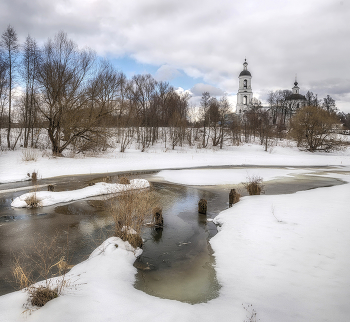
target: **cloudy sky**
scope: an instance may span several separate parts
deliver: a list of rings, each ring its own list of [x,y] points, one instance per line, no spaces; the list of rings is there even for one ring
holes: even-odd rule
[[[227,93],[235,105],[238,86],[238,78],[245,56],[249,64],[248,68],[252,75],[252,85],[254,96],[264,101],[267,91],[279,89],[291,89],[296,73],[302,95],[310,90],[322,98],[329,94],[336,100],[338,108],[345,112],[350,112],[350,1],[324,0],[215,0],[29,0],[0,0],[0,32],[4,31],[9,23],[15,28],[21,41],[29,34],[41,44],[61,30],[81,46],[87,46],[93,49],[101,56],[107,57],[128,76],[140,73],[151,73],[156,79],[169,81],[172,85],[191,91],[195,99],[204,91],[209,91],[213,96]]]

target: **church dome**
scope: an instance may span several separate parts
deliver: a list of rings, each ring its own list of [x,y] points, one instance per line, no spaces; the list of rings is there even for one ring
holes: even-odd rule
[[[239,75],[239,77],[244,76],[251,76],[251,73],[247,70],[243,70]]]

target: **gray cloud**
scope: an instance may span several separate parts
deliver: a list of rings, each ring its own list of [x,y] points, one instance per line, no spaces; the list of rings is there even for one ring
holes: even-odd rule
[[[343,100],[343,105],[350,104],[347,83],[350,67],[348,60],[350,52],[350,26],[348,22],[350,14],[350,4],[344,1],[322,0],[295,0],[290,2],[273,0],[253,1],[239,0],[235,1],[183,0],[114,1],[108,0],[58,0],[53,2],[48,0],[3,0],[0,4],[0,30],[4,30],[9,23],[13,25],[23,39],[29,33],[41,42],[52,36],[59,30],[63,30],[82,46],[90,46],[100,54],[108,54],[113,56],[130,55],[142,63],[171,66],[175,66],[192,77],[202,77],[205,81],[229,93],[237,93],[238,75],[242,68],[243,59],[246,55],[253,78],[252,83],[253,91],[262,93],[272,89],[290,89],[293,85],[294,77],[297,72],[301,91],[329,91]],[[333,82],[337,78],[338,86]]]

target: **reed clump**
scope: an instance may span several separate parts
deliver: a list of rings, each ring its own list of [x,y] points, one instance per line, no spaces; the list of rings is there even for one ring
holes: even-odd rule
[[[115,236],[120,237],[122,240],[127,241],[135,248],[140,247],[141,249],[143,243],[141,236],[142,229],[147,220],[150,220],[152,214],[152,210],[157,206],[157,199],[154,192],[149,189],[141,189],[139,190],[133,190],[125,191],[119,194],[114,198],[110,200],[109,210],[112,214],[115,222]]]
[[[259,195],[264,192],[264,189],[263,178],[262,178],[258,176],[253,176],[251,177],[247,177],[247,182],[244,182],[243,185],[249,194],[250,195]]]

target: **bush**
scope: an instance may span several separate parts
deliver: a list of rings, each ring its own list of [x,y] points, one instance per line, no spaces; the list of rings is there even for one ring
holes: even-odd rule
[[[343,141],[338,140],[334,130],[341,125],[339,119],[334,112],[326,111],[320,107],[312,106],[307,106],[302,108],[295,114],[291,120],[291,128],[290,135],[292,139],[294,139],[299,147],[303,147],[312,152],[319,150],[328,152],[337,149],[343,145]]]
[[[263,187],[264,189],[263,180],[261,177],[257,176],[253,176],[251,177],[247,177],[247,182],[243,183],[244,188],[246,189],[250,196],[251,195],[259,195],[264,192]]]

